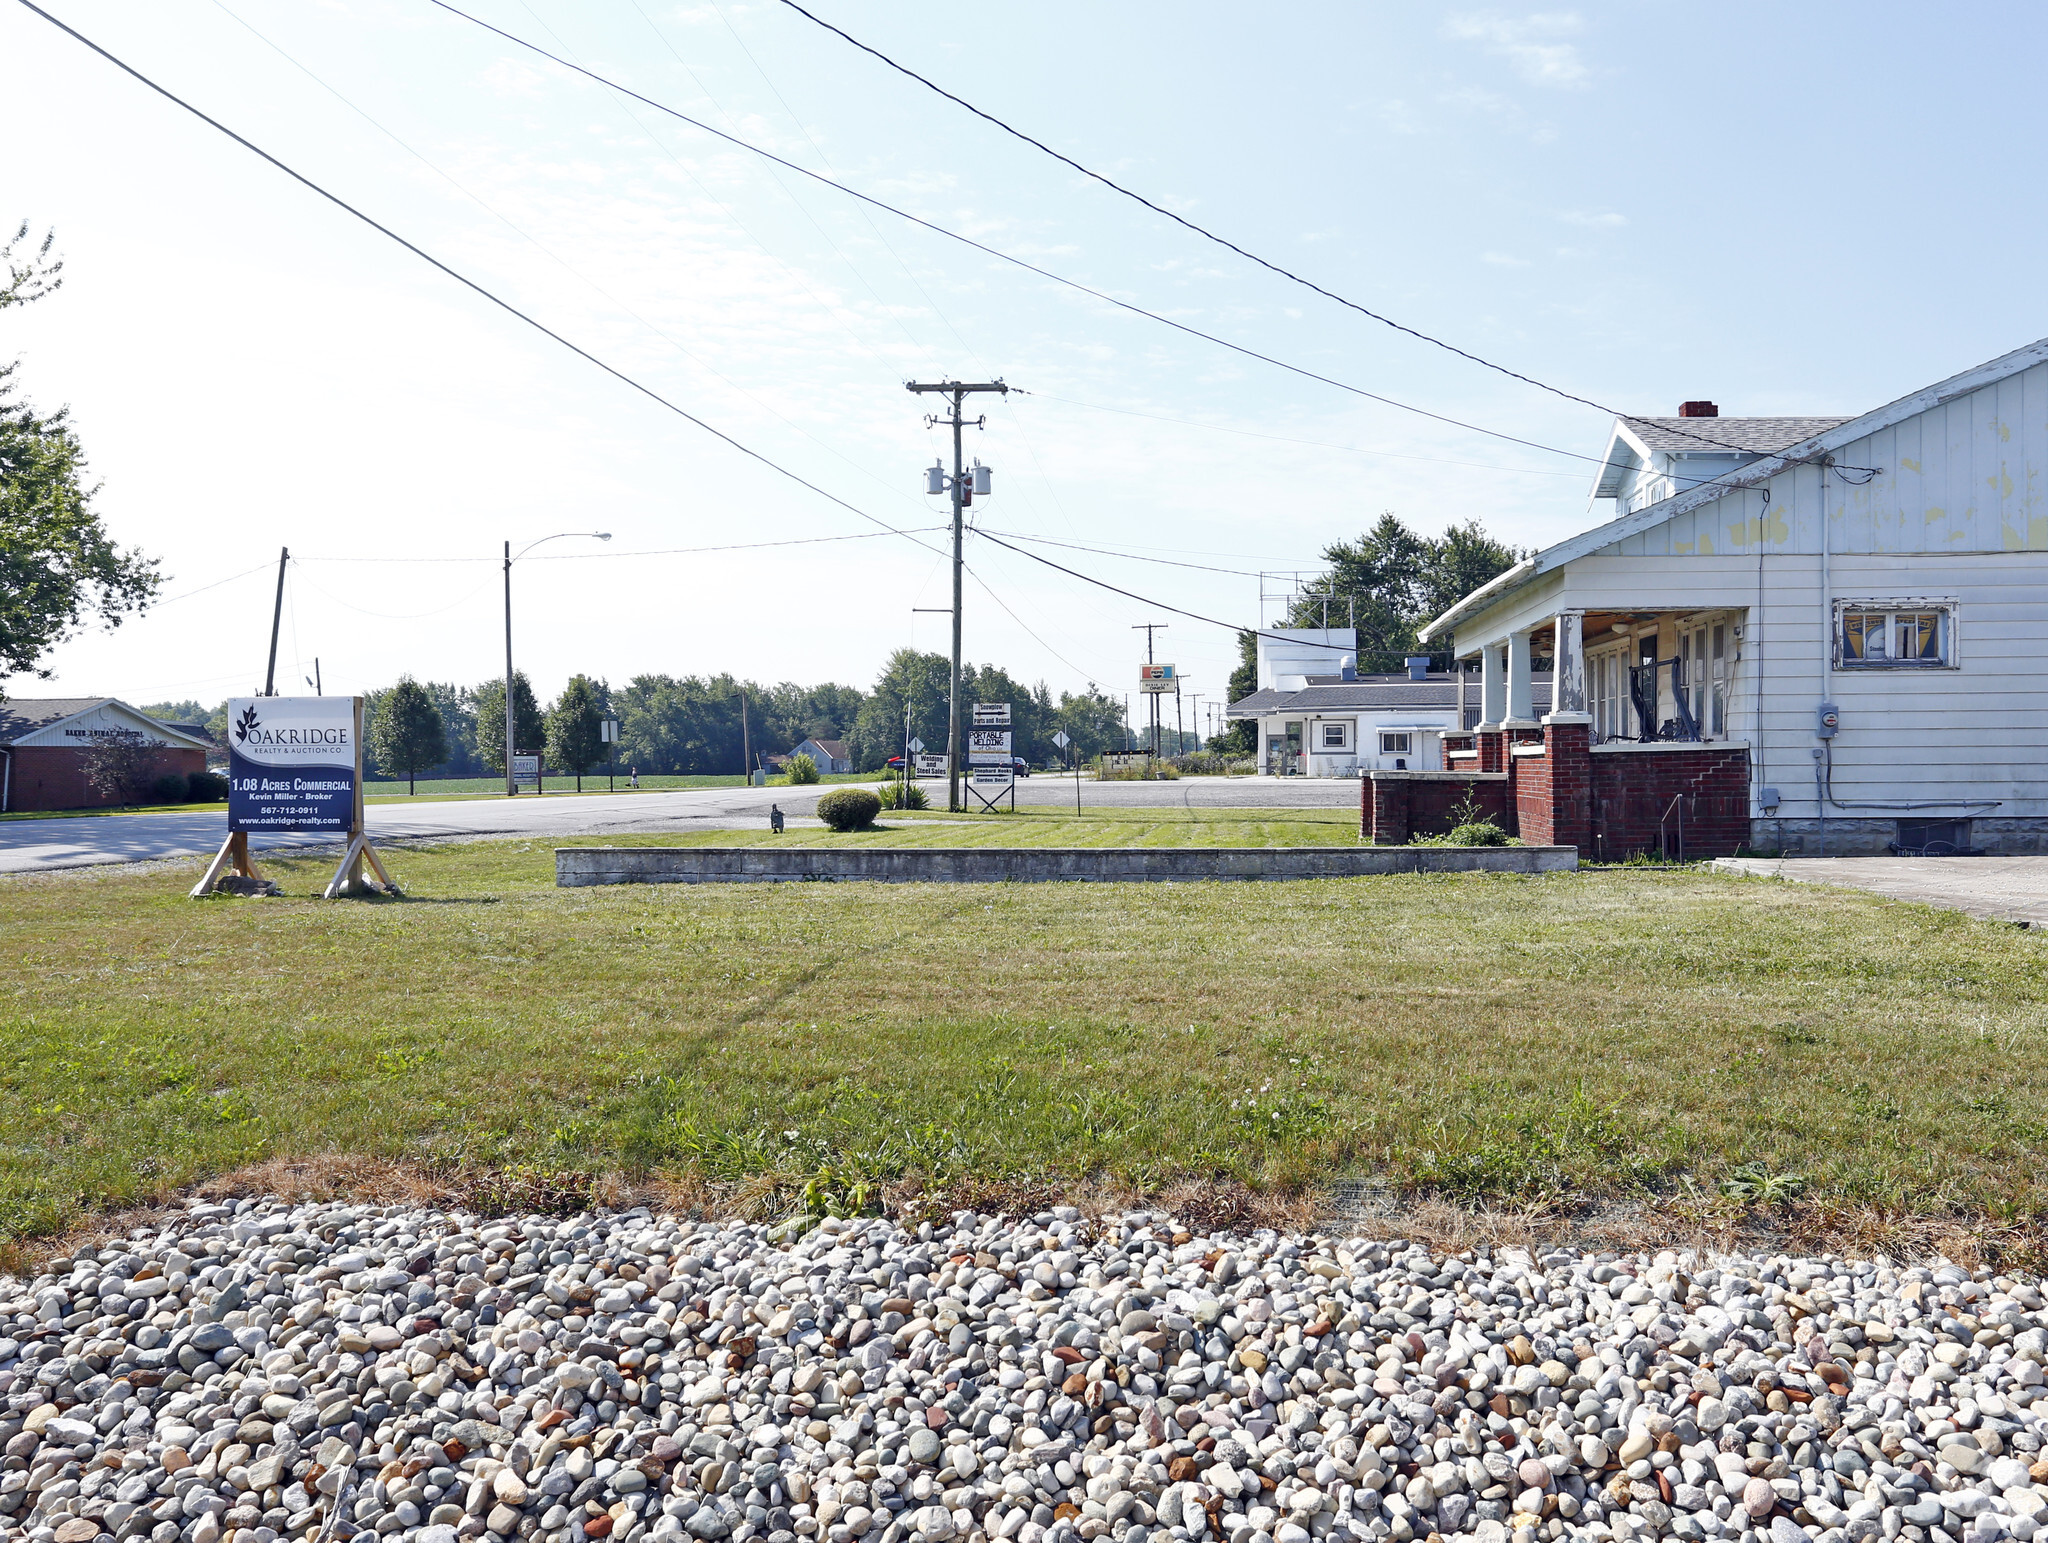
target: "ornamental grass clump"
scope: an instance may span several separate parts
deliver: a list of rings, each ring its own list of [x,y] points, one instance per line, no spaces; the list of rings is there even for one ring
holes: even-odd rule
[[[871,828],[882,807],[880,797],[866,788],[841,788],[820,798],[815,812],[829,829],[841,833]]]

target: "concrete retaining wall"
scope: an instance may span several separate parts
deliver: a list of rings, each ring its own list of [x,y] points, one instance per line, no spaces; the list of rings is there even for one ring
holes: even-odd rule
[[[926,882],[1176,882],[1344,878],[1409,873],[1484,871],[1528,874],[1577,870],[1578,851],[1569,847],[1196,848],[1082,849],[1036,848],[829,848],[609,847],[556,849],[558,888],[633,883],[825,881]]]

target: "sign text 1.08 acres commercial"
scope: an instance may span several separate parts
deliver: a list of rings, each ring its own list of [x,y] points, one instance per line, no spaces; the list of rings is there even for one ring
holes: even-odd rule
[[[349,697],[313,698],[263,697],[229,701],[229,827],[231,831],[320,830],[347,833],[353,828],[361,756],[356,739],[355,700]]]

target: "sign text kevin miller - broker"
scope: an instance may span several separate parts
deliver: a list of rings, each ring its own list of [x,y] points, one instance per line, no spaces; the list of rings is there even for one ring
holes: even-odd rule
[[[228,819],[230,831],[300,829],[349,833],[354,825],[361,756],[357,740],[355,700],[349,697],[235,699],[229,703],[230,782]]]

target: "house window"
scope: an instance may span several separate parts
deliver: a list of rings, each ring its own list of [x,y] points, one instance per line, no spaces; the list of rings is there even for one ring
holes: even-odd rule
[[[1897,609],[1872,605],[1845,605],[1840,608],[1837,635],[1837,663],[1840,668],[1940,668],[1953,663],[1953,618],[1949,606],[1919,606]]]
[[[1405,732],[1382,732],[1379,737],[1381,755],[1407,755],[1412,753],[1412,734]]]
[[[1325,752],[1339,752],[1348,751],[1350,747],[1350,724],[1342,722],[1323,722],[1318,725],[1316,745],[1318,750]]]

